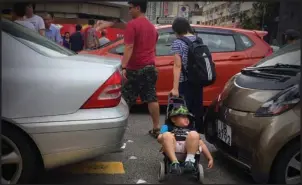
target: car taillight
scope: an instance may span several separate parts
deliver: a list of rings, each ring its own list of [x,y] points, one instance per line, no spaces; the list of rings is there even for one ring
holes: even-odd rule
[[[265,55],[265,57],[267,57],[273,54],[273,48],[271,47],[269,47],[269,49]]]
[[[272,98],[270,99],[265,103],[256,111],[255,116],[258,117],[263,117],[276,116],[281,114],[291,109],[300,102],[300,98],[299,85],[294,85],[282,91]]]
[[[81,108],[83,109],[102,108],[108,108],[117,106],[120,103],[121,99],[121,85],[122,77],[119,71],[116,71],[100,88],[96,90],[94,94],[89,98]]]

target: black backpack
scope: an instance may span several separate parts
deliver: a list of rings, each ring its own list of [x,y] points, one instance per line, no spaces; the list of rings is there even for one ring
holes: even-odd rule
[[[182,71],[185,77],[187,77],[188,82],[192,84],[197,85],[207,86],[211,85],[215,82],[216,78],[216,76],[215,63],[213,62],[211,54],[207,46],[203,44],[203,42],[201,38],[197,37],[195,41],[192,42],[190,39],[184,36],[185,37],[178,38],[187,44],[189,49],[188,52],[188,58],[187,69],[186,71],[182,65]]]

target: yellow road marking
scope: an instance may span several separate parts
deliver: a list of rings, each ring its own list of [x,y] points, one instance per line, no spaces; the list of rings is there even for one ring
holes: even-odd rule
[[[65,172],[75,173],[78,174],[123,174],[125,173],[124,169],[123,164],[122,162],[88,162],[84,163],[81,163],[67,166],[61,169]]]

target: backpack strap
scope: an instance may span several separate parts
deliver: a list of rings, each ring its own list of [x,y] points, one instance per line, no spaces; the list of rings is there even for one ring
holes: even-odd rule
[[[185,36],[183,36],[179,38],[178,39],[184,42],[188,47],[188,56],[187,56],[189,59],[189,54],[193,47],[193,43],[190,39]],[[185,69],[183,63],[180,64],[182,64],[182,68],[181,69],[183,74],[185,78],[188,78],[188,73]]]

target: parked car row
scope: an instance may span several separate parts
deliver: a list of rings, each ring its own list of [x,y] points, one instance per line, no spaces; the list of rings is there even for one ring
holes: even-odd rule
[[[300,129],[301,122],[300,119],[300,92],[299,88],[301,71],[300,72],[301,53],[300,42],[287,46],[279,50],[269,57],[262,60],[255,65],[243,69],[229,80],[220,94],[211,104],[205,117],[205,135],[207,140],[214,145],[224,154],[233,161],[250,172],[255,181],[261,183],[272,182],[278,184],[301,184]]]
[[[128,107],[121,97],[121,86],[120,61],[103,57],[88,55],[79,55],[20,25],[5,19],[1,19],[1,41],[6,44],[2,49],[2,120],[1,124],[2,128],[1,138],[2,142],[1,165],[2,169],[1,184],[28,183],[35,178],[42,169],[48,169],[75,162],[95,157],[99,155],[120,150],[127,123],[129,112]]]

